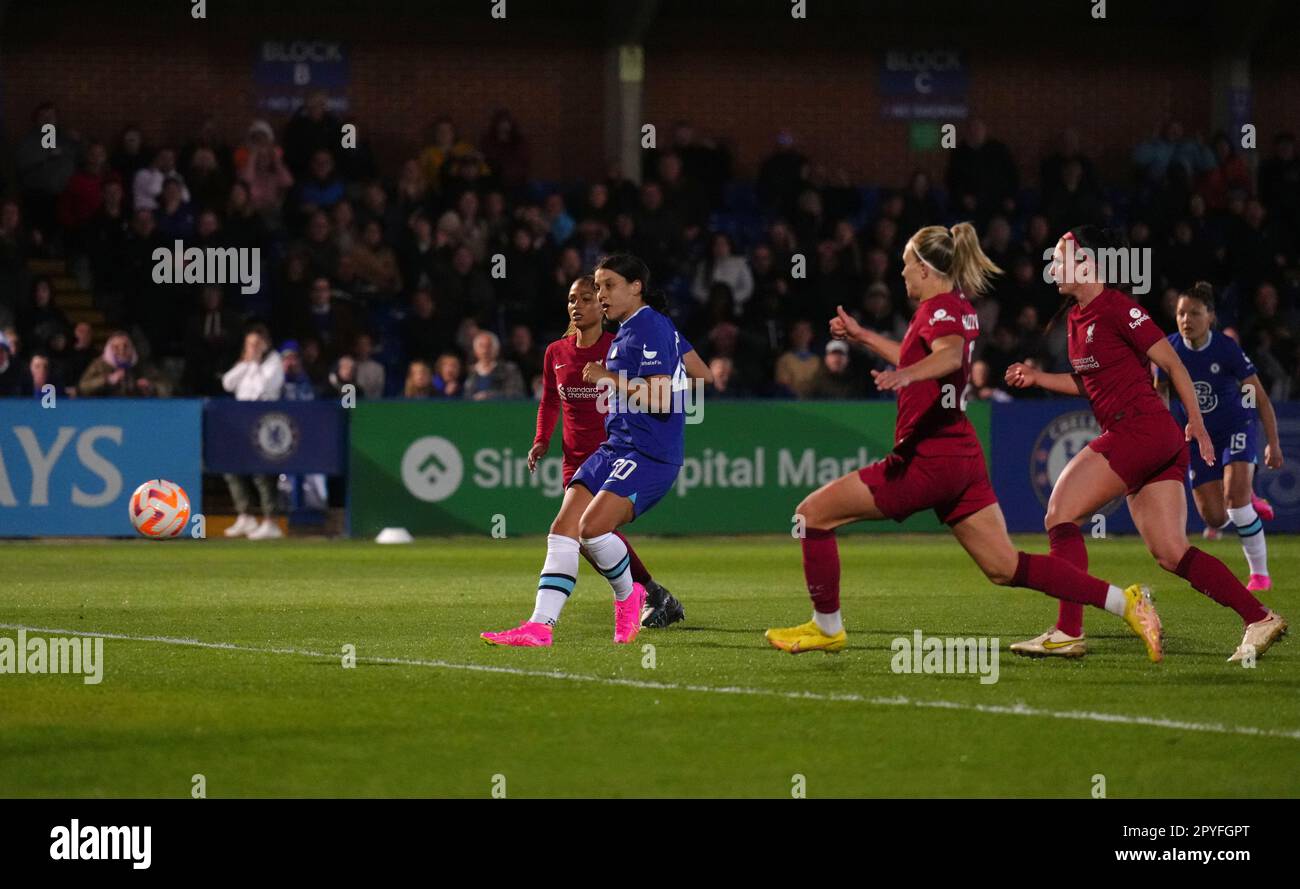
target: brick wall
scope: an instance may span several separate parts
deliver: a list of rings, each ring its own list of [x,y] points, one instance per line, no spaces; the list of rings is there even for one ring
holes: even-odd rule
[[[153,143],[182,141],[208,112],[234,141],[256,112],[251,60],[261,38],[311,36],[349,41],[354,119],[390,170],[418,148],[435,113],[446,111],[475,139],[498,104],[511,108],[533,145],[535,175],[548,180],[598,176],[603,166],[602,52],[598,35],[569,23],[524,18],[507,25],[485,22],[439,22],[434,15],[356,17],[329,8],[306,20],[298,13],[259,18],[256,32],[241,17],[222,21],[220,4],[210,4],[210,21],[193,22],[183,2],[159,16],[124,15],[112,4],[71,16],[54,6],[9,11],[0,41],[3,137],[10,141],[27,129],[30,108],[47,96],[59,102],[66,123],[98,138],[112,138],[125,120],[141,122]],[[771,27],[736,26],[721,34],[705,28],[675,25],[656,30],[648,42],[645,116],[666,134],[673,120],[684,118],[732,143],[741,175],[752,174],[781,126],[791,127],[809,155],[862,181],[900,183],[916,167],[942,173],[943,153],[910,151],[907,124],[885,121],[878,112],[878,58],[882,47],[917,42],[906,31],[837,35],[814,31],[771,34]],[[970,105],[1013,150],[1031,180],[1042,148],[1067,124],[1076,126],[1109,178],[1123,177],[1130,148],[1166,114],[1176,114],[1192,132],[1210,128],[1209,65],[1196,65],[1197,52],[1178,40],[1099,44],[1068,33],[1058,38],[966,39],[972,73]],[[1300,89],[1300,75],[1288,59],[1262,63],[1256,75],[1256,110],[1263,144],[1280,127],[1300,129],[1294,97]]]

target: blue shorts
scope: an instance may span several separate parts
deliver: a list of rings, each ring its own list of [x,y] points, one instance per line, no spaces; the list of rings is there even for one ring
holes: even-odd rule
[[[1222,480],[1226,464],[1237,462],[1258,463],[1258,423],[1252,419],[1242,425],[1215,432],[1211,436],[1217,459],[1215,465],[1207,466],[1200,456],[1199,449],[1194,443],[1189,443],[1190,459],[1188,474],[1189,484],[1194,488],[1212,481]]]
[[[595,494],[603,490],[630,499],[634,509],[634,519],[647,511],[672,489],[681,467],[649,458],[634,449],[614,448],[607,443],[601,445],[582,465],[573,476],[568,486],[581,484]]]

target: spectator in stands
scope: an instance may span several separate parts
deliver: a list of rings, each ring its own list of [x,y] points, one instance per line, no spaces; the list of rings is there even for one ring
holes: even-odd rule
[[[821,365],[821,358],[812,350],[813,334],[811,324],[806,320],[799,320],[792,325],[789,337],[789,349],[778,358],[775,369],[777,386],[781,394],[803,398],[810,397],[815,379]]]
[[[823,360],[814,378],[808,397],[819,399],[855,399],[863,397],[865,389],[861,373],[851,370],[848,344],[841,340],[832,340],[827,343]]]
[[[463,364],[459,355],[451,353],[444,353],[438,357],[436,364],[433,385],[436,395],[440,397],[455,398],[463,397],[464,391],[464,379]]]
[[[348,302],[336,296],[331,280],[324,276],[316,276],[312,281],[309,293],[309,302],[306,313],[300,318],[297,327],[300,341],[311,336],[320,344],[324,358],[327,362],[331,361],[353,341],[356,329],[352,307]]]
[[[134,182],[135,176],[140,170],[147,166],[153,154],[152,150],[146,146],[141,128],[133,124],[129,124],[121,130],[110,160],[110,166],[128,186]]]
[[[713,234],[710,242],[711,248],[708,256],[696,269],[691,292],[697,301],[705,304],[715,283],[722,283],[729,286],[736,310],[743,311],[754,290],[754,279],[748,262],[744,256],[734,255],[734,246],[730,237],[721,233]]]
[[[93,341],[93,327],[88,323],[83,321],[77,323],[73,329],[73,340],[68,350],[67,363],[63,378],[73,384],[77,383],[82,377],[86,369],[97,356]]]
[[[459,138],[454,124],[450,117],[441,116],[434,121],[431,143],[424,148],[419,156],[417,169],[423,173],[422,179],[426,186],[435,191],[441,191],[444,169],[449,160],[477,156],[477,152],[471,144]],[[409,172],[404,169],[404,176]]]
[[[275,144],[273,128],[264,120],[255,120],[249,128],[244,145],[234,153],[238,178],[247,190],[247,203],[251,208],[251,212],[262,216],[273,224],[278,220],[284,198],[296,180],[283,159],[281,148]],[[231,201],[245,203],[232,193]]]
[[[496,306],[495,295],[487,275],[475,265],[472,252],[469,247],[462,245],[453,250],[450,265],[443,269],[437,289],[438,315],[444,325],[458,326],[463,318],[472,317],[483,326],[496,326]]]
[[[284,363],[280,355],[272,346],[269,332],[263,325],[255,324],[246,332],[240,360],[226,372],[222,380],[223,388],[240,401],[275,401],[280,399],[285,385]],[[251,499],[246,479],[238,474],[226,473],[225,477],[238,514],[236,521],[225,532],[226,537],[246,536],[251,540],[275,539],[284,536],[273,518],[275,503],[274,477],[268,474],[253,474],[251,478],[258,495],[262,519],[259,523],[253,516]]]
[[[473,358],[465,382],[465,397],[478,401],[493,399],[512,399],[524,397],[525,392],[523,380],[518,367],[514,363],[500,359],[501,346],[498,337],[489,331],[480,331],[473,339]]]
[[[151,366],[139,360],[138,354],[130,336],[124,331],[116,331],[110,335],[100,356],[91,361],[84,372],[77,387],[79,395],[85,397],[136,397],[165,396],[169,393]]]
[[[1300,159],[1297,155],[1295,136],[1285,130],[1275,137],[1273,155],[1260,165],[1258,177],[1258,195],[1270,214],[1285,225],[1293,233],[1300,232]]]
[[[190,189],[194,205],[200,209],[220,210],[228,198],[232,180],[220,163],[217,152],[213,147],[200,146],[195,148],[189,159],[189,163],[184,167],[187,183]]]
[[[165,181],[155,214],[159,234],[167,241],[184,240],[191,237],[195,230],[195,218],[191,205],[185,198],[185,187],[178,177],[172,176]]]
[[[386,379],[386,372],[384,366],[373,358],[374,348],[374,338],[370,333],[362,332],[355,338],[351,354],[355,361],[357,385],[366,398],[374,399],[383,397]]]
[[[224,294],[221,285],[205,285],[199,293],[200,310],[198,315],[188,320],[185,337],[185,352],[186,356],[185,379],[186,387],[190,393],[203,396],[217,396],[222,392],[221,375],[234,359],[239,342],[239,327],[236,317],[225,305]]]
[[[1077,163],[1080,171],[1079,190],[1089,194],[1100,194],[1100,185],[1092,160],[1082,151],[1078,130],[1071,126],[1060,133],[1055,150],[1043,160],[1040,166],[1040,204],[1044,206],[1051,204],[1065,188],[1064,167],[1069,163]]]
[[[974,218],[980,227],[995,213],[1015,213],[1019,176],[1012,154],[1006,145],[989,137],[986,123],[975,118],[966,129],[966,135],[953,152],[947,173],[947,181],[950,199],[959,216]]]
[[[110,176],[117,177],[107,165],[107,151],[102,143],[94,142],[86,146],[84,159],[79,170],[72,174],[59,199],[57,211],[58,222],[65,232],[71,235],[78,235],[99,210],[102,203],[103,185]]]
[[[317,150],[312,154],[306,175],[299,178],[294,199],[296,218],[306,218],[318,211],[330,209],[345,197],[345,185],[337,174],[333,152],[323,148]]]
[[[328,97],[324,91],[315,90],[308,94],[304,103],[294,112],[285,128],[284,139],[284,159],[290,171],[299,179],[306,178],[316,152],[323,150],[331,154],[332,159],[341,149],[342,122],[328,110]]]
[[[51,337],[60,332],[65,333],[71,329],[71,325],[66,316],[55,304],[55,296],[51,279],[46,276],[37,276],[32,281],[28,303],[19,314],[17,326],[23,337],[33,343],[44,345]]]
[[[316,396],[315,387],[302,362],[299,343],[291,339],[282,342],[278,351],[281,359],[284,380],[280,398],[284,400],[295,401],[315,400]]]
[[[1075,226],[1085,224],[1097,225],[1103,222],[1101,192],[1089,189],[1086,184],[1081,163],[1077,159],[1064,162],[1061,172],[1061,183],[1049,201],[1044,202],[1044,209],[1052,229],[1058,231],[1066,231]]]
[[[158,150],[149,166],[143,168],[136,173],[132,186],[133,206],[136,211],[143,210],[153,211],[157,209],[167,180],[174,177],[180,181],[182,201],[189,202],[190,195],[176,167],[174,149],[165,147]]]
[[[22,377],[16,361],[14,361],[10,342],[4,334],[0,332],[0,397],[19,397],[22,393]]]
[[[1012,396],[1004,390],[994,385],[989,364],[982,360],[977,360],[971,364],[971,385],[968,397],[974,400],[1003,403],[1013,401]]]
[[[415,398],[428,398],[447,393],[440,393],[435,389],[433,373],[428,363],[422,360],[416,360],[409,363],[403,394],[403,397],[410,399]]]
[[[762,207],[781,216],[789,217],[795,209],[795,203],[807,184],[809,169],[808,158],[796,149],[794,135],[788,130],[783,129],[777,134],[775,150],[761,163],[757,181],[757,194]]]
[[[67,389],[63,389],[62,381],[54,375],[50,359],[43,351],[31,354],[26,371],[21,384],[20,396],[42,398],[45,394],[44,387],[48,385],[53,387],[52,392],[56,393],[70,394]]]
[[[704,391],[705,399],[727,400],[746,397],[747,393],[736,378],[734,362],[732,358],[723,356],[716,356],[709,363],[711,381],[706,384]]]
[[[433,294],[429,289],[421,288],[412,294],[409,312],[402,325],[403,352],[407,357],[432,362],[434,358],[451,346],[453,329],[441,324],[435,316],[435,304]]]
[[[1204,144],[1186,137],[1181,122],[1172,119],[1165,122],[1157,133],[1150,139],[1138,145],[1133,152],[1133,160],[1141,180],[1150,185],[1160,186],[1164,184],[1171,171],[1176,169],[1179,175],[1190,181],[1193,177],[1212,168],[1215,162],[1213,152]]]
[[[542,373],[544,353],[538,345],[531,329],[527,325],[517,324],[510,328],[510,349],[507,358],[519,368],[522,378],[529,383]]]
[[[1237,153],[1232,142],[1223,131],[1215,133],[1212,144],[1215,165],[1202,174],[1197,190],[1204,198],[1211,211],[1223,211],[1227,206],[1230,192],[1249,193],[1252,189],[1249,169],[1243,157]]]
[[[58,126],[58,113],[54,102],[44,102],[36,108],[32,116],[33,126],[20,140],[14,150],[14,161],[17,183],[21,192],[24,212],[32,228],[51,233],[56,228],[56,203],[76,169],[80,148],[78,135],[75,130]]]
[[[357,365],[355,359],[349,354],[343,354],[336,360],[328,378],[329,387],[328,396],[335,399],[341,399],[350,396],[357,399],[365,397],[364,390],[359,386],[356,374]]]
[[[506,109],[498,109],[493,115],[490,125],[480,145],[482,155],[497,182],[510,194],[518,194],[529,178],[531,161],[529,144],[520,132],[514,119]]]

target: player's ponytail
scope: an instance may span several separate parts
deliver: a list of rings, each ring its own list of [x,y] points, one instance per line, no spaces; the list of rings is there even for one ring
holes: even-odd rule
[[[972,297],[985,293],[991,285],[991,278],[1004,272],[984,253],[974,226],[968,222],[962,222],[953,226],[951,230],[953,245],[951,277],[955,280],[964,295]]]
[[[950,278],[966,297],[975,297],[989,290],[992,276],[1003,273],[1001,269],[984,253],[974,226],[965,221],[948,229],[941,226],[926,226],[917,231],[907,244],[922,262],[940,274]]]

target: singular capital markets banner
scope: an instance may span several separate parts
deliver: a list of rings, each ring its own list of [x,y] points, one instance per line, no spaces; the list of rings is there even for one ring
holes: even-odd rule
[[[128,498],[140,483],[162,477],[182,485],[189,496],[193,512],[201,512],[201,402],[197,400],[63,399],[50,409],[35,401],[7,399],[0,403],[0,536],[127,536],[135,534],[128,516]]]
[[[204,469],[209,472],[232,472],[241,474],[320,473],[336,476],[344,471],[345,409],[336,401],[273,401],[243,402],[226,399],[212,399],[204,406]]]
[[[991,437],[993,442],[992,479],[1011,532],[1042,532],[1046,506],[1053,486],[1070,459],[1101,432],[1086,401],[1079,399],[1052,399],[993,405]],[[1270,530],[1300,531],[1300,405],[1284,403],[1275,406],[1278,414],[1279,432],[1286,462],[1280,470],[1257,469],[1255,489],[1275,507],[1276,520],[1268,525]],[[1108,532],[1129,533],[1135,530],[1123,497],[1103,509]],[[1204,526],[1196,513],[1188,492],[1189,528],[1196,531]]]
[[[558,428],[549,453],[533,476],[525,468],[537,411],[530,403],[361,402],[350,414],[350,486],[352,533],[371,536],[385,526],[404,526],[413,533],[491,533],[497,516],[504,517],[506,535],[545,533],[557,510],[562,494],[561,442]],[[686,427],[686,459],[674,490],[634,525],[637,531],[674,534],[763,532],[789,533],[795,508],[804,495],[824,483],[887,454],[892,445],[896,405],[885,402],[830,402],[706,403],[702,423]],[[900,527],[910,530],[934,530],[941,527],[930,511],[913,517]],[[988,412],[984,404],[971,405],[971,417],[987,446]],[[861,530],[896,530],[901,526],[886,521],[855,526]]]

